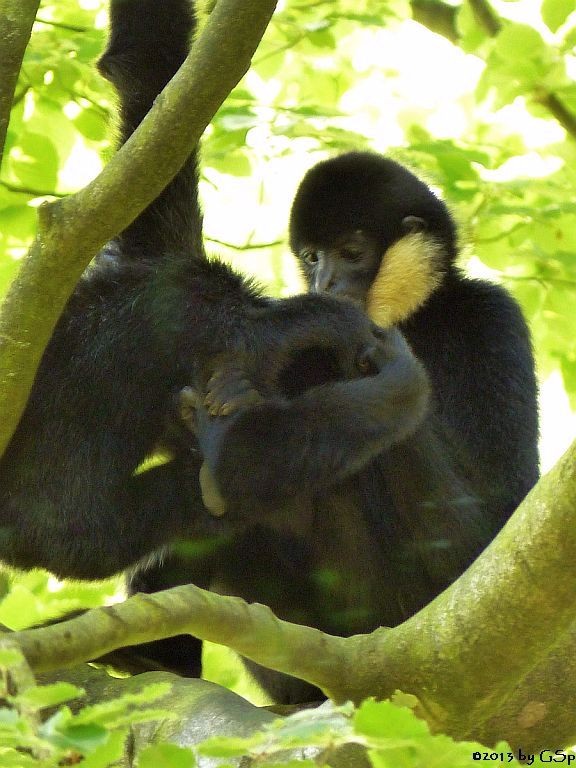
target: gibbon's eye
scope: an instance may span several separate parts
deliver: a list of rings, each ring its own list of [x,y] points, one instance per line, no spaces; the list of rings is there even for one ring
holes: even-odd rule
[[[306,249],[301,252],[301,258],[309,265],[317,265],[319,258],[317,252],[311,249]]]
[[[427,225],[426,222],[423,218],[414,215],[410,215],[403,218],[402,222],[402,226],[403,230],[407,233],[414,233],[421,232],[425,230]]]
[[[360,260],[363,254],[362,249],[354,246],[347,246],[340,249],[340,253],[341,257],[347,261],[356,262]]]

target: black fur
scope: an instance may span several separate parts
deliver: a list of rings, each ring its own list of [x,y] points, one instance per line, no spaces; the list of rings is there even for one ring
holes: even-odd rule
[[[189,582],[269,604],[281,617],[343,636],[401,622],[429,601],[463,571],[497,531],[537,477],[535,387],[529,337],[516,305],[500,288],[464,280],[450,263],[455,253],[453,224],[440,203],[420,188],[418,203],[439,213],[432,225],[445,244],[448,264],[445,283],[401,329],[428,372],[427,376],[397,331],[375,332],[351,305],[315,294],[276,303],[264,297],[226,267],[204,258],[201,241],[195,154],[160,198],[104,252],[78,288],[48,348],[25,416],[0,469],[0,554],[18,566],[44,565],[63,575],[94,577],[124,568],[168,543],[172,553],[131,573],[129,590],[151,591]],[[156,93],[184,57],[192,21],[186,0],[112,0],[112,40],[100,66],[120,91],[123,141],[146,112]],[[228,508],[219,521],[204,510],[197,481],[200,464],[193,437],[175,431],[176,460],[134,477],[133,470],[164,436],[175,393],[190,385],[201,394],[211,390],[210,377],[230,364],[233,371],[247,374],[262,400],[227,417],[210,417],[200,398],[194,430]],[[411,190],[394,184],[381,195],[381,169],[374,160],[370,185],[350,177],[304,206],[312,232],[332,234],[339,223],[369,230],[367,242],[396,239],[396,212],[418,216]],[[192,675],[200,673],[199,642],[190,637],[179,637],[129,650],[134,667],[161,666]],[[258,677],[278,702],[313,700],[319,693],[302,682],[253,667]],[[430,377],[435,408],[427,411]]]
[[[355,308],[329,298],[319,304],[309,296],[280,301],[269,299],[223,264],[207,260],[201,246],[201,217],[197,200],[196,153],[159,198],[94,261],[71,298],[43,358],[27,410],[0,466],[0,558],[23,569],[42,565],[60,576],[83,578],[104,577],[124,569],[181,538],[210,530],[211,520],[202,503],[198,481],[200,461],[191,436],[172,462],[135,476],[135,469],[165,436],[166,423],[176,392],[191,384],[200,390],[228,356],[250,359],[257,366],[280,373],[298,350],[313,348],[327,350],[342,377],[359,377],[357,360],[382,346],[367,318]],[[111,4],[112,33],[99,67],[119,90],[122,141],[126,140],[185,56],[194,19],[186,0],[114,0]],[[384,387],[383,377],[370,378],[375,391]],[[350,382],[351,396],[364,382]]]
[[[361,231],[373,246],[373,251],[355,256],[353,266],[360,271],[362,259],[371,264],[373,281],[391,246],[406,234],[405,222],[416,220],[428,240],[441,245],[440,262],[435,265],[440,283],[419,309],[402,321],[399,327],[430,377],[435,407],[428,420],[434,424],[434,432],[447,451],[464,462],[463,474],[485,503],[486,511],[500,526],[538,479],[538,424],[537,389],[530,335],[519,306],[502,286],[466,277],[457,266],[456,229],[446,205],[419,179],[397,162],[369,152],[352,152],[318,164],[307,173],[297,192],[291,213],[290,236],[293,251],[300,260],[309,285],[313,288],[315,267],[302,258],[302,252],[314,247],[328,261],[338,259],[338,244],[347,233]],[[368,291],[358,294],[349,268],[343,269],[343,280],[328,292],[354,298],[365,304]]]
[[[382,253],[422,217],[430,234],[443,245],[442,284],[419,310],[402,324],[402,332],[427,370],[432,385],[433,407],[414,432],[422,413],[425,384],[398,337],[390,334],[386,343],[397,346],[399,365],[384,365],[375,380],[388,383],[366,401],[362,385],[344,407],[327,392],[311,391],[287,414],[285,400],[303,391],[256,365],[248,372],[258,390],[266,390],[264,402],[226,419],[209,419],[201,406],[197,426],[201,445],[228,507],[221,524],[228,533],[203,544],[183,542],[162,562],[133,576],[130,590],[153,591],[188,581],[269,605],[283,618],[343,635],[370,631],[379,625],[396,625],[417,611],[459,576],[497,532],[537,478],[537,418],[534,368],[528,332],[516,303],[499,287],[464,278],[455,267],[456,229],[444,204],[407,170],[375,155],[352,154],[330,163],[302,183],[292,212],[291,239],[296,251],[308,240],[324,248],[328,256],[335,240],[361,229],[374,251],[361,294],[350,297],[361,302],[378,271]],[[143,666],[160,665],[192,675],[199,674],[199,643],[192,638],[178,637],[136,649]],[[381,450],[363,467],[371,440],[379,431],[377,414],[393,413],[391,394],[408,369],[418,397],[409,397],[393,416],[411,424],[402,440],[379,437]],[[295,702],[318,698],[319,693],[305,683],[249,665],[276,701]],[[314,384],[314,361],[295,366]],[[323,362],[320,375],[329,378],[329,366]],[[356,440],[352,431],[357,422],[361,431]],[[334,284],[331,291],[351,295]]]
[[[459,576],[495,535],[538,478],[536,382],[529,333],[516,302],[499,286],[466,278],[454,264],[457,255],[455,229],[446,206],[405,168],[372,154],[354,153],[318,166],[306,177],[296,199],[291,222],[291,240],[298,255],[307,254],[304,272],[312,288],[318,284],[312,266],[321,260],[330,277],[323,282],[333,292],[365,303],[369,290],[367,263],[374,281],[390,247],[413,229],[424,229],[428,243],[441,245],[432,294],[400,324],[401,331],[426,369],[432,387],[432,406],[418,428],[395,436],[368,465],[362,452],[370,443],[368,426],[361,419],[378,414],[377,404],[363,413],[368,398],[358,389],[358,402],[341,408],[331,392],[322,399],[312,390],[310,410],[294,409],[288,422],[269,403],[249,409],[226,423],[200,420],[200,444],[228,502],[230,519],[254,524],[238,534],[213,558],[212,577],[220,589],[268,604],[282,617],[344,635],[395,625],[412,615]],[[260,681],[280,701],[297,701],[319,695],[307,686],[251,665]],[[389,357],[384,368],[390,380],[379,407],[404,420],[419,407],[413,397],[402,403],[388,399],[403,380]],[[299,453],[298,438],[310,426],[317,438],[314,452]],[[146,574],[145,588],[153,588],[159,573]],[[347,472],[334,464],[339,445]],[[318,481],[312,495],[304,490],[312,481],[314,470]],[[353,432],[355,412],[361,432],[356,441]],[[173,639],[164,648],[167,658],[177,644]],[[334,421],[324,416],[336,404]],[[175,578],[189,578],[192,572],[186,569]],[[182,569],[183,559],[167,564]],[[387,342],[401,344],[400,334]]]

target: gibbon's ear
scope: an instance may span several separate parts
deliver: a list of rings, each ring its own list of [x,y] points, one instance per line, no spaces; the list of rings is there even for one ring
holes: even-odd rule
[[[384,252],[378,272],[368,292],[366,307],[369,316],[378,326],[387,327],[400,323],[415,312],[441,283],[443,278],[443,249],[441,244],[424,232],[420,231],[410,233],[396,241]]]

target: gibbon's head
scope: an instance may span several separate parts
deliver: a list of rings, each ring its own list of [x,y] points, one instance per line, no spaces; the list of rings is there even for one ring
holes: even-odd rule
[[[456,257],[456,234],[454,224],[446,206],[423,182],[401,165],[387,158],[368,152],[351,152],[317,164],[304,177],[296,193],[290,216],[290,245],[300,263],[309,288],[316,292],[325,292],[345,297],[364,307],[374,322],[385,327],[402,322],[415,312],[441,283]]]

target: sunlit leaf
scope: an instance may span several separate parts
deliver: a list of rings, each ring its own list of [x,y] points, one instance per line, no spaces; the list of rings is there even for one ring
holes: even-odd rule
[[[138,764],[139,768],[193,768],[196,764],[193,753],[189,750],[174,744],[161,744],[148,747],[143,751],[139,757]]]
[[[574,10],[574,5],[573,0],[543,0],[541,8],[542,18],[551,31],[556,32]]]
[[[17,698],[17,701],[29,707],[39,709],[58,705],[83,695],[83,690],[71,684],[63,682],[40,686],[35,686],[20,693]]]
[[[18,145],[14,147],[8,158],[7,167],[8,176],[12,176],[25,187],[45,191],[55,190],[59,165],[59,156],[54,142],[47,136],[26,131],[20,137]]]

